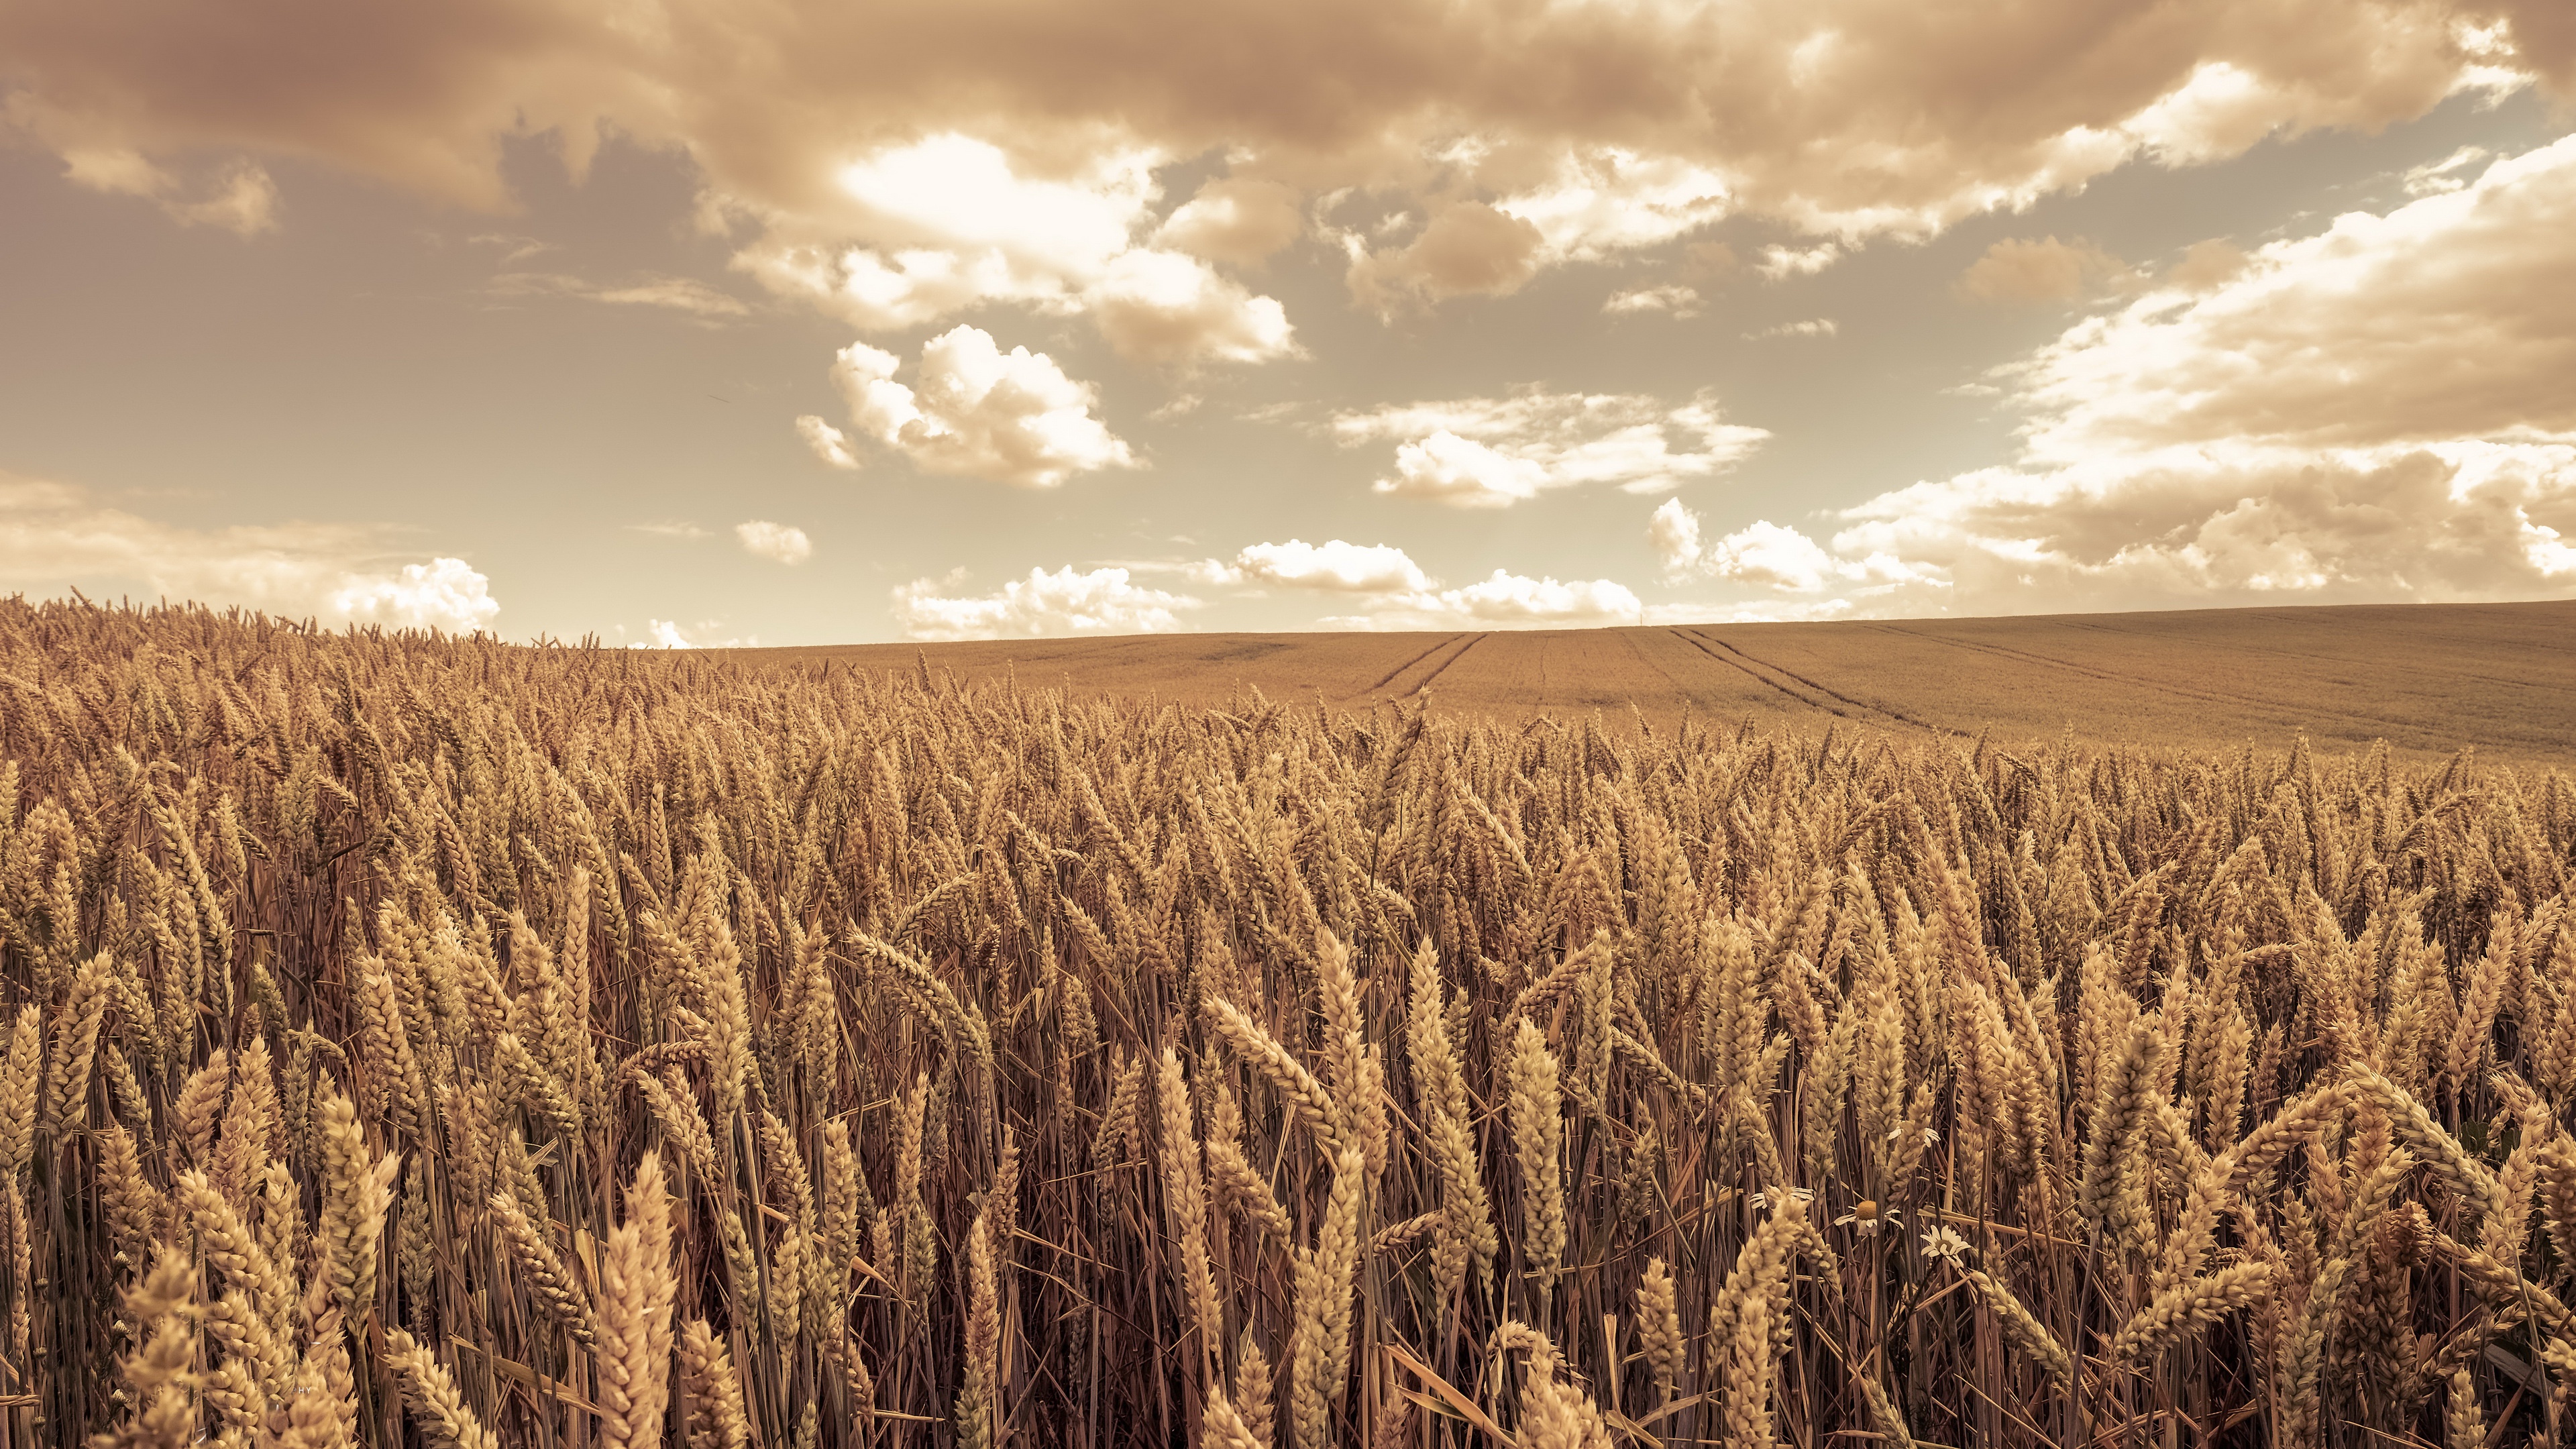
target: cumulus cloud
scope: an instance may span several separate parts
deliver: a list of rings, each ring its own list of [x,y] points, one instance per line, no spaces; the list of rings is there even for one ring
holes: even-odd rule
[[[1302,234],[1306,224],[1297,191],[1283,183],[1258,179],[1224,177],[1205,184],[1166,219],[1152,237],[1155,244],[1213,261],[1241,267],[1258,266]]]
[[[1291,329],[1280,302],[1254,295],[1194,257],[1177,252],[1138,249],[1121,254],[1086,295],[1099,330],[1119,354],[1130,359],[1165,364],[1213,361],[1256,363],[1296,352]]]
[[[1128,568],[1105,567],[1079,572],[1069,564],[1052,573],[1039,568],[987,595],[961,595],[944,592],[964,583],[963,570],[941,579],[920,578],[893,589],[893,617],[907,637],[924,641],[1167,632],[1184,628],[1181,613],[1201,606],[1199,600],[1135,584]]]
[[[1613,294],[1604,301],[1602,311],[1610,316],[1661,313],[1683,320],[1699,314],[1702,298],[1695,288],[1677,283],[1625,290]]]
[[[1361,612],[1318,619],[1323,627],[1374,629],[1575,626],[1640,622],[1643,606],[1630,588],[1608,579],[1560,581],[1552,577],[1530,578],[1498,567],[1484,580],[1448,588],[1397,546],[1361,546],[1336,539],[1314,546],[1293,538],[1286,543],[1259,543],[1240,550],[1232,561],[1208,560],[1188,570],[1195,581],[1217,587],[1281,587],[1349,597]]]
[[[1819,274],[1845,255],[1844,247],[1831,241],[1805,248],[1771,245],[1764,249],[1756,268],[1766,279],[1777,281],[1793,276],[1811,276]]]
[[[2131,273],[2124,263],[2084,238],[2064,242],[2052,234],[2039,239],[2007,238],[1995,242],[1961,276],[1956,287],[1962,296],[1988,302],[2068,302],[2125,281]]]
[[[859,432],[904,455],[926,473],[981,478],[1034,488],[1054,488],[1076,473],[1139,465],[1130,448],[1091,414],[1095,389],[1068,377],[1048,355],[1017,347],[1003,354],[987,332],[961,325],[925,343],[912,387],[892,380],[902,363],[895,355],[857,342],[841,350],[833,371]],[[817,435],[805,429],[810,445]]]
[[[2074,327],[2003,375],[2030,414],[2021,460],[1888,492],[1847,511],[1831,546],[1836,569],[1882,554],[1980,608],[2095,607],[2263,598],[2421,600],[2527,597],[2576,588],[2576,257],[2562,239],[2576,230],[2576,137],[2497,162],[2459,190],[2434,192],[2384,214],[2346,214],[2318,236],[2266,245],[2196,288],[2168,285]],[[1766,569],[1775,587],[1798,571],[1749,539],[1737,567]]]
[[[1535,224],[1479,200],[1447,201],[1433,210],[1419,234],[1401,247],[1370,252],[1354,233],[1345,233],[1345,244],[1353,253],[1346,279],[1354,297],[1386,314],[1412,301],[1437,301],[1464,295],[1508,295],[1522,287],[1539,272],[1545,237]]]
[[[1643,604],[1630,588],[1608,579],[1562,581],[1552,577],[1530,578],[1498,568],[1486,578],[1464,586],[1396,595],[1383,599],[1369,617],[1376,628],[1432,628],[1448,626],[1529,627],[1582,627],[1643,623]]]
[[[750,520],[736,524],[734,531],[738,542],[743,549],[755,556],[788,565],[801,564],[813,555],[812,543],[802,529],[765,520]]]
[[[823,418],[809,414],[799,416],[795,421],[795,429],[799,437],[819,460],[834,468],[849,471],[859,470],[860,464],[846,434]]]
[[[817,215],[761,211],[768,233],[739,252],[736,263],[776,293],[801,299],[866,331],[898,330],[932,323],[966,308],[1003,301],[1053,315],[1089,315],[1121,356],[1155,363],[1260,362],[1294,352],[1283,307],[1215,271],[1202,256],[1261,256],[1296,234],[1279,235],[1279,188],[1219,181],[1162,224],[1169,246],[1137,245],[1158,192],[1151,173],[1160,153],[1136,147],[1108,150],[1056,175],[1032,174],[992,142],[952,132],[885,149],[837,169],[835,188]]]
[[[1198,578],[1214,584],[1252,584],[1365,593],[1390,593],[1430,590],[1434,581],[1401,549],[1390,545],[1362,546],[1336,539],[1315,546],[1293,538],[1284,544],[1260,543],[1241,549],[1230,564],[1210,560],[1193,571]]]
[[[717,639],[709,638],[692,639],[677,621],[648,618],[645,640],[628,646],[634,649],[672,649],[758,647],[758,637]],[[700,635],[710,634],[722,628],[722,620],[706,620],[693,626]],[[622,635],[625,629],[620,625],[618,631]]]
[[[305,523],[200,530],[171,525],[97,503],[86,490],[63,483],[0,474],[0,573],[13,587],[120,586],[218,604],[238,604],[289,618],[465,632],[488,629],[501,610],[485,576],[460,559],[440,557],[423,562],[399,562],[381,528]]]
[[[1705,393],[1678,409],[1640,395],[1551,393],[1533,388],[1503,399],[1475,398],[1410,404],[1335,416],[1331,430],[1344,447],[1389,440],[1397,443],[1394,472],[1373,485],[1382,494],[1417,497],[1461,507],[1506,507],[1551,490],[1587,484],[1613,484],[1632,494],[1667,491],[1685,481],[1717,475],[1751,453],[1769,434],[1763,429],[1722,423],[1713,396]]]
[[[1668,581],[1702,577],[1756,586],[1787,594],[1814,594],[1839,587],[1865,595],[1884,595],[1904,585],[1938,585],[1938,573],[1879,551],[1857,560],[1837,556],[1797,529],[1760,520],[1710,543],[1704,543],[1703,518],[1676,499],[1667,499],[1649,519],[1648,539]]]
[[[1814,318],[1788,322],[1758,331],[1744,334],[1747,340],[1765,340],[1783,338],[1813,338],[1835,336],[1838,331],[1838,323],[1832,318]]]
[[[1216,263],[1247,266],[1294,236],[1294,200],[1349,189],[1403,198],[1427,223],[1357,275],[1384,300],[1509,292],[1537,268],[1661,244],[1727,214],[1761,216],[1804,239],[1765,258],[1778,275],[1821,266],[1873,235],[1925,238],[1958,220],[2071,190],[2140,157],[2175,166],[2235,156],[2268,136],[2411,120],[2462,91],[2494,94],[2539,78],[2576,90],[2576,26],[2562,0],[2200,0],[2084,7],[1885,6],[1874,0],[1743,0],[1715,24],[1705,4],[1651,3],[1496,11],[1422,0],[1279,7],[1230,1],[1186,10],[1123,0],[1038,16],[1003,0],[898,0],[856,9],[824,0],[758,6],[668,0],[640,13],[613,0],[470,0],[395,13],[263,0],[183,11],[134,0],[0,10],[7,125],[62,158],[76,179],[154,198],[181,216],[250,231],[274,218],[269,158],[316,161],[471,207],[506,208],[505,138],[549,137],[577,177],[609,132],[688,156],[703,181],[707,217],[752,226],[741,259],[767,282],[868,330],[928,325],[980,300],[1078,312],[1111,258],[1152,240],[1156,167],[1222,150],[1234,174],[1171,214],[1157,243]]]
[[[90,190],[154,200],[166,215],[186,226],[206,225],[247,237],[275,229],[279,200],[277,189],[267,169],[255,163],[238,159],[191,183],[131,149],[74,147],[63,152],[66,178]]]
[[[2576,136],[2492,165],[2469,187],[2417,200],[2384,215],[2347,213],[2318,236],[2264,246],[2240,274],[2204,295],[2162,289],[2119,311],[2074,327],[2017,371],[2041,418],[2030,435],[2035,459],[2068,462],[2108,451],[2236,438],[2347,448],[2464,437],[2576,435],[2576,252],[2564,240],[2576,223]]]

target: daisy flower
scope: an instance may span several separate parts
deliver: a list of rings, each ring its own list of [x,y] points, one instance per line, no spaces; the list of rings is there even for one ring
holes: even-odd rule
[[[1857,1203],[1851,1211],[1835,1219],[1835,1226],[1851,1226],[1857,1232],[1865,1236],[1874,1236],[1885,1226],[1892,1223],[1901,1224],[1901,1214],[1892,1208],[1883,1209],[1873,1200],[1864,1199]]]

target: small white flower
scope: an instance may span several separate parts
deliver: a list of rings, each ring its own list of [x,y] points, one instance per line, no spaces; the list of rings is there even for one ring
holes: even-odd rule
[[[1924,1253],[1929,1257],[1955,1259],[1969,1251],[1969,1245],[1963,1237],[1947,1226],[1935,1226],[1923,1235],[1921,1242]]]
[[[1940,1135],[1937,1129],[1927,1128],[1923,1131],[1927,1147],[1937,1146],[1940,1140]]]
[[[1766,1190],[1756,1190],[1751,1194],[1750,1202],[1757,1211],[1768,1210],[1776,1199],[1772,1191]],[[1805,1188],[1789,1189],[1788,1197],[1802,1208],[1813,1201],[1815,1195],[1813,1190]]]

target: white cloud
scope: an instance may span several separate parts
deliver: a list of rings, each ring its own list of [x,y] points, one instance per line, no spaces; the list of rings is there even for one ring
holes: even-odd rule
[[[2031,414],[2020,461],[1890,491],[1849,510],[1831,545],[1838,562],[1875,552],[1947,582],[1962,606],[2005,610],[2232,602],[2289,596],[2311,601],[2521,598],[2576,589],[2576,248],[2576,137],[2493,164],[2461,189],[2429,194],[2384,214],[2350,213],[2316,237],[2271,243],[2190,288],[2167,287],[2076,326],[2003,374]]]
[[[2412,197],[2456,191],[2468,184],[2468,180],[2459,174],[2478,162],[2488,159],[2493,154],[2482,147],[2462,146],[2441,161],[2410,168],[2402,176],[2406,191]]]
[[[1668,498],[1651,514],[1648,531],[1649,543],[1667,577],[1677,579],[1697,570],[1703,556],[1700,516],[1676,498]]]
[[[1777,281],[1793,276],[1811,276],[1819,274],[1845,255],[1845,248],[1834,242],[1828,241],[1804,249],[1775,245],[1765,247],[1755,268],[1767,279]]]
[[[439,557],[426,564],[405,564],[392,574],[351,574],[331,597],[332,610],[356,623],[418,629],[436,628],[456,632],[473,632],[487,628],[501,608],[490,595],[488,578],[457,558]]]
[[[2169,165],[2209,162],[2318,127],[2379,130],[2465,92],[2492,96],[2540,77],[2576,89],[2576,47],[2560,0],[2215,0],[2085,7],[1913,6],[1896,25],[1876,0],[1739,0],[1722,15],[1695,4],[1556,5],[1509,12],[1419,0],[1363,7],[1172,7],[1113,0],[1041,23],[1001,0],[784,1],[755,7],[675,0],[635,12],[590,2],[441,7],[361,25],[262,0],[134,24],[122,11],[12,15],[0,34],[13,73],[6,122],[92,185],[112,185],[244,229],[266,224],[265,172],[168,188],[154,173],[207,158],[296,157],[486,210],[508,207],[504,137],[552,137],[576,177],[610,133],[690,159],[703,177],[706,215],[754,223],[744,264],[866,329],[927,325],[978,299],[1078,311],[1081,292],[1153,222],[1154,167],[1220,149],[1236,174],[1175,212],[1164,244],[1240,266],[1291,238],[1288,196],[1358,187],[1425,209],[1478,205],[1537,234],[1530,258],[1478,244],[1486,271],[1414,257],[1423,291],[1505,291],[1523,267],[1586,260],[1684,235],[1720,215],[1748,213],[1847,249],[1877,234],[1922,239],[1967,216],[2023,207],[2142,158]]]
[[[787,565],[799,564],[811,558],[813,550],[810,540],[802,529],[765,520],[750,520],[736,524],[734,531],[740,546],[753,555]]]
[[[1353,596],[1360,613],[1320,618],[1318,627],[1377,629],[1468,627],[1571,627],[1640,621],[1643,607],[1632,589],[1608,579],[1560,581],[1552,577],[1529,578],[1498,567],[1485,580],[1447,588],[1397,546],[1360,546],[1336,539],[1317,546],[1293,538],[1286,543],[1259,543],[1240,550],[1231,562],[1208,560],[1187,570],[1195,582],[1218,587],[1283,587]]]
[[[1456,200],[1435,206],[1419,234],[1400,247],[1371,251],[1355,233],[1341,234],[1352,259],[1345,280],[1355,298],[1387,317],[1409,305],[1471,295],[1502,296],[1516,292],[1538,274],[1545,260],[1546,237],[1534,223],[1482,201]]]
[[[663,649],[680,650],[702,648],[727,648],[758,647],[758,637],[717,639],[707,638],[692,640],[677,621],[648,618],[645,640],[627,647],[637,649]],[[702,635],[722,629],[722,620],[704,620],[692,627]],[[617,630],[621,634],[625,631],[621,624]]]
[[[837,469],[854,471],[861,467],[846,434],[821,417],[809,414],[799,416],[795,421],[796,432],[818,459]]]
[[[1033,175],[998,145],[962,134],[946,133],[873,153],[838,170],[833,198],[814,217],[767,216],[771,232],[740,252],[736,263],[776,293],[803,299],[867,332],[926,325],[968,308],[997,302],[1021,304],[1051,315],[1088,315],[1121,356],[1154,363],[1260,362],[1295,353],[1282,304],[1215,272],[1194,253],[1256,259],[1295,234],[1280,235],[1281,188],[1256,182],[1214,183],[1162,225],[1171,248],[1133,245],[1151,218],[1159,153],[1149,148],[1111,149],[1058,176]]]
[[[1631,493],[1662,492],[1688,480],[1713,476],[1750,454],[1769,434],[1765,430],[1722,423],[1710,394],[1676,409],[1643,395],[1556,394],[1534,389],[1503,399],[1476,398],[1410,404],[1335,416],[1331,430],[1345,447],[1381,440],[1397,441],[1395,472],[1374,484],[1379,493],[1425,498],[1462,507],[1505,507],[1554,489],[1590,484],[1613,484]]]
[[[2040,415],[2030,434],[2033,460],[2057,464],[2167,444],[2254,439],[2319,446],[2366,446],[2467,437],[2576,438],[2576,251],[2564,240],[2576,227],[2576,136],[2494,164],[2467,188],[2414,201],[2385,215],[2347,213],[2320,236],[2266,245],[2234,277],[2201,295],[2166,289],[2073,328],[2012,374]]]
[[[1282,305],[1270,297],[1257,297],[1195,258],[1178,252],[1139,250],[1122,253],[1084,296],[1102,334],[1122,357],[1156,363],[1186,363],[1207,360],[1254,364],[1297,352]]]
[[[125,147],[73,148],[63,153],[66,178],[89,189],[153,200],[170,217],[186,226],[206,225],[247,238],[276,228],[279,197],[274,181],[263,167],[247,161],[236,161],[191,185],[136,151]]]
[[[1168,217],[1154,235],[1154,244],[1237,266],[1256,266],[1301,235],[1306,224],[1295,190],[1276,181],[1221,177],[1206,184]]]
[[[1530,578],[1498,568],[1486,578],[1464,586],[1396,592],[1370,599],[1363,614],[1332,617],[1317,621],[1325,627],[1383,629],[1596,627],[1643,623],[1646,609],[1632,590],[1610,579],[1560,581],[1552,577]]]
[[[1668,284],[1616,292],[1604,301],[1601,311],[1610,315],[1633,315],[1649,313],[1663,313],[1684,320],[1699,314],[1702,300],[1696,289],[1685,285]]]
[[[1434,581],[1401,549],[1390,545],[1362,546],[1336,539],[1314,546],[1294,538],[1283,544],[1259,543],[1240,550],[1230,565],[1212,560],[1194,570],[1195,577],[1217,584],[1254,584],[1367,593],[1389,593],[1432,589]]]
[[[1707,577],[1795,594],[1813,594],[1841,586],[1866,595],[1884,595],[1904,585],[1938,585],[1936,571],[1905,563],[1884,551],[1856,560],[1835,556],[1798,529],[1760,520],[1710,543],[1704,542],[1702,517],[1676,499],[1667,500],[1649,519],[1648,538],[1668,580]]]
[[[1769,328],[1743,334],[1749,340],[1763,340],[1783,338],[1803,338],[1832,337],[1838,333],[1838,324],[1831,318],[1814,318],[1779,324]]]
[[[455,557],[401,563],[381,528],[306,523],[199,530],[172,525],[100,505],[77,486],[0,474],[0,578],[13,588],[116,585],[216,604],[238,604],[284,617],[465,632],[489,628],[500,611],[485,576]]]
[[[988,595],[958,596],[941,592],[962,582],[962,570],[942,579],[918,579],[893,589],[893,617],[908,638],[942,640],[1166,632],[1183,628],[1180,612],[1199,607],[1199,600],[1137,585],[1126,567],[1103,567],[1080,573],[1068,564],[1052,574],[1037,568]]]
[[[834,372],[859,432],[906,455],[925,473],[983,478],[1033,488],[1054,488],[1076,473],[1139,465],[1131,450],[1090,413],[1095,390],[1068,377],[1047,355],[1016,347],[1004,355],[985,331],[961,325],[925,343],[913,387],[892,381],[901,363],[894,355],[856,342],[840,351]]]
[[[917,327],[981,302],[1020,302],[1060,313],[1076,310],[1080,291],[1105,275],[1147,213],[1155,191],[1150,171],[1160,157],[1150,149],[1109,149],[1060,177],[1025,175],[1009,154],[987,140],[952,132],[881,150],[837,167],[830,192],[806,216],[772,215],[770,235],[740,253],[737,263],[775,291],[807,300],[866,331]],[[862,245],[835,245],[830,235],[865,238]]]
[[[1538,229],[1548,262],[1605,260],[1618,253],[1656,246],[1722,220],[1731,208],[1731,188],[1719,171],[1669,155],[1650,155],[1623,148],[1563,151],[1552,158],[1552,174],[1541,184],[1505,195],[1496,202],[1497,210],[1527,222]]]

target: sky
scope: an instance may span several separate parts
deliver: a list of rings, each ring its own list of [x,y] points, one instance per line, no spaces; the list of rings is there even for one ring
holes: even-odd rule
[[[929,1],[479,0],[397,7],[324,0],[0,0],[0,593],[200,600],[316,620],[639,645],[786,645],[1195,630],[1469,629],[2576,596],[2576,8],[2558,0],[1587,0]]]

